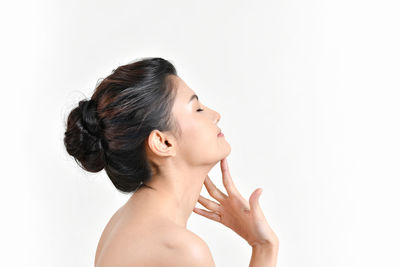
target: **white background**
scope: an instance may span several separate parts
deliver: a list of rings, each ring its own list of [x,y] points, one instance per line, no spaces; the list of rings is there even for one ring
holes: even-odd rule
[[[62,143],[67,113],[83,98],[92,96],[98,78],[103,78],[118,66],[140,57],[162,57],[174,63],[180,77],[197,93],[204,104],[218,111],[222,117],[219,124],[232,148],[228,161],[235,184],[246,198],[258,187],[264,188],[260,203],[271,226],[280,238],[278,267],[400,266],[399,250],[400,124],[400,62],[400,7],[398,1],[313,0],[293,1],[59,1],[16,1],[0,4],[1,44],[1,176],[0,266],[92,266],[99,237],[110,216],[130,197],[117,191],[103,172],[93,174],[83,171],[67,153]],[[210,248],[217,266],[248,266],[251,254],[249,245],[231,230],[222,225],[193,213],[187,227],[204,239]],[[219,164],[211,170],[210,177],[223,190]],[[209,197],[204,187],[201,194]]]

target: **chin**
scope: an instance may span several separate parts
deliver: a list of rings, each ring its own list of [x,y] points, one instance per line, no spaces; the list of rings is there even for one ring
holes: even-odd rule
[[[226,146],[224,146],[224,148],[222,152],[223,152],[221,157],[220,160],[223,160],[221,159],[228,157],[226,156],[230,155],[231,151],[231,147],[229,143],[227,142],[226,141]]]

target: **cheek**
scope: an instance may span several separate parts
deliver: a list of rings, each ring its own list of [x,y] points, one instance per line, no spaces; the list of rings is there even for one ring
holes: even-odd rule
[[[217,134],[213,135],[211,130],[204,125],[196,124],[186,124],[187,127],[181,132],[183,132],[181,146],[181,150],[185,157],[189,160],[189,159],[194,160],[200,157],[203,158],[207,158],[210,156],[214,155],[217,148]]]
[[[210,142],[210,130],[205,127],[203,126],[205,125],[200,125],[192,124],[191,127],[186,129],[186,139],[188,139],[192,144],[194,143],[200,145],[205,145]]]

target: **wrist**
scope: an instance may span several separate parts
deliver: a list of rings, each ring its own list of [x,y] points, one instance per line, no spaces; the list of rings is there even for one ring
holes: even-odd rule
[[[259,239],[247,240],[249,245],[252,247],[254,247],[256,246],[260,248],[278,248],[279,246],[279,239],[274,232],[268,239]]]
[[[255,266],[275,267],[277,262],[278,254],[278,246],[277,244],[265,243],[253,243],[251,247],[252,247],[252,255],[250,265],[250,267]]]
[[[255,242],[251,244],[251,247],[256,250],[261,250],[266,251],[277,252],[279,248],[279,243],[278,241],[276,242]]]

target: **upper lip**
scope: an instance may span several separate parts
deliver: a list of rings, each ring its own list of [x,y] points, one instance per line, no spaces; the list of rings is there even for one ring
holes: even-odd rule
[[[221,129],[220,128],[218,134],[222,133],[221,132]]]

